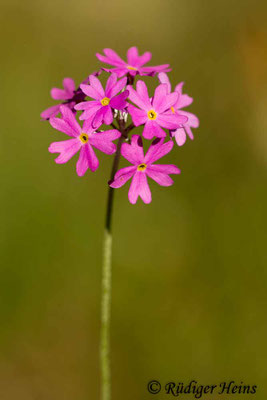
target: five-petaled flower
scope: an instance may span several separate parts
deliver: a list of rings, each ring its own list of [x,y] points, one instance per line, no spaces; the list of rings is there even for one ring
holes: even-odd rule
[[[76,166],[76,171],[79,176],[83,176],[89,167],[93,172],[98,168],[99,162],[94,152],[93,147],[107,154],[113,154],[116,150],[116,145],[112,142],[122,136],[119,131],[114,129],[112,130],[97,132],[95,130],[88,121],[85,121],[82,128],[76,120],[74,115],[70,109],[65,106],[61,106],[60,111],[62,115],[62,118],[51,118],[50,123],[54,128],[73,138],[71,139],[58,142],[53,142],[49,147],[49,153],[60,153],[60,155],[55,159],[56,163],[62,164],[68,162],[80,149],[80,154]]]
[[[132,166],[120,169],[115,175],[114,181],[109,184],[113,188],[118,188],[122,186],[131,178],[133,178],[129,189],[128,196],[130,203],[135,204],[139,196],[140,196],[144,203],[151,203],[151,192],[147,180],[147,176],[151,178],[161,186],[169,186],[173,184],[173,180],[169,176],[169,174],[179,174],[180,170],[174,165],[153,164],[156,161],[171,151],[173,144],[171,140],[164,143],[164,139],[156,139],[149,148],[145,156],[144,156],[142,140],[139,135],[132,135],[131,144],[123,143],[121,150],[121,155],[134,165]]]
[[[174,91],[178,94],[178,98],[175,104],[171,108],[171,112],[177,115],[183,116],[187,117],[187,121],[181,124],[176,130],[170,131],[172,137],[174,136],[178,145],[181,146],[185,143],[186,139],[186,133],[192,141],[194,138],[191,128],[198,128],[199,124],[198,118],[193,114],[188,112],[181,109],[188,106],[193,102],[193,98],[186,94],[182,94],[182,88],[184,83],[182,82],[176,86]],[[169,79],[167,75],[163,72],[158,75],[158,77],[160,82],[167,85],[167,89],[168,93],[171,93],[171,87]]]
[[[146,52],[142,55],[139,56],[137,47],[130,47],[127,52],[127,62],[121,59],[116,52],[111,49],[107,48],[103,50],[105,57],[97,52],[96,56],[99,60],[105,63],[116,67],[110,69],[106,68],[103,69],[109,72],[115,72],[119,78],[127,74],[134,76],[138,74],[141,75],[148,75],[153,76],[157,73],[162,72],[166,72],[170,71],[169,64],[167,64],[156,66],[144,67],[144,64],[148,63],[153,55],[149,52]]]
[[[60,106],[63,104],[72,110],[76,104],[84,100],[85,96],[83,92],[79,89],[75,90],[75,81],[71,78],[63,78],[63,89],[56,88],[52,88],[50,93],[52,98],[55,100],[61,100],[61,103],[55,105],[45,110],[41,113],[41,119],[47,120],[58,115],[60,112]]]
[[[81,120],[88,120],[94,128],[98,128],[103,122],[108,125],[112,123],[113,119],[113,114],[112,109],[123,110],[127,104],[126,99],[129,93],[127,89],[119,94],[118,94],[126,85],[127,77],[117,81],[117,75],[113,73],[110,76],[107,81],[105,91],[102,85],[98,78],[92,75],[89,76],[89,81],[90,85],[81,84],[81,90],[88,96],[96,100],[94,101],[87,101],[79,103],[75,107],[76,110],[85,110],[80,117]]]
[[[162,128],[170,129],[173,130],[178,128],[180,124],[187,121],[187,117],[179,115],[175,113],[169,113],[170,108],[178,101],[178,93],[167,93],[167,85],[161,83],[155,90],[154,97],[150,100],[146,85],[143,81],[138,81],[136,85],[136,91],[130,86],[126,87],[129,91],[129,99],[139,107],[139,109],[132,105],[128,105],[128,110],[133,120],[133,123],[137,126],[144,124],[143,136],[147,139],[152,139],[153,137],[157,137],[161,138],[166,136],[166,132]]]

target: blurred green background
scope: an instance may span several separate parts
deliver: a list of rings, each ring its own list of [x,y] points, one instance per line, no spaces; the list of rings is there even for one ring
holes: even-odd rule
[[[266,399],[267,351],[266,192],[267,158],[266,115],[267,8],[263,1],[138,0],[134,2],[75,0],[65,1],[1,0],[0,24],[1,40],[1,189],[0,358],[0,400],[82,400],[99,398],[99,366],[100,290],[103,229],[107,189],[112,157],[100,155],[101,164],[98,171],[79,179],[75,171],[75,159],[64,165],[56,165],[47,150],[52,141],[64,139],[64,135],[54,131],[48,123],[40,121],[40,112],[54,103],[49,96],[50,87],[61,86],[63,77],[70,76],[78,83],[101,65],[94,55],[106,47],[114,48],[124,59],[129,46],[137,45],[141,51],[153,51],[152,65],[170,62],[173,69],[169,76],[173,85],[185,80],[185,92],[195,98],[190,110],[200,117],[200,128],[194,131],[195,139],[176,149],[164,159],[179,166],[182,171],[171,188],[161,188],[151,183],[153,200],[150,206],[140,203],[133,207],[127,200],[128,185],[115,192],[112,321],[112,354],[113,398],[117,400],[152,399],[145,389],[149,380],[186,382],[192,379],[208,384],[230,380],[259,385],[255,399]],[[214,395],[213,400],[223,397]]]

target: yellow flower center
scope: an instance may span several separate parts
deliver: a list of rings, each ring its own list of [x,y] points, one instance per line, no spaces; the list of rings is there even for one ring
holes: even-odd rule
[[[151,120],[155,120],[157,117],[157,113],[153,110],[149,110],[147,114],[149,119]]]
[[[174,114],[175,112],[175,110],[173,106],[172,105],[171,110]]]
[[[110,100],[109,98],[105,97],[101,100],[102,107],[103,106],[107,106],[109,104]]]
[[[79,137],[80,140],[83,144],[87,143],[89,139],[88,134],[84,133],[81,133]]]
[[[145,164],[140,164],[139,166],[138,164],[137,170],[140,171],[145,171],[147,167],[147,165]]]
[[[127,65],[127,69],[131,70],[135,70],[136,72],[137,68],[136,67],[128,66]]]

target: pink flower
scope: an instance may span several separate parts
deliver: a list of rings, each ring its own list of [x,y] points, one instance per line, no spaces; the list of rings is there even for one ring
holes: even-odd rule
[[[151,193],[147,181],[147,176],[151,178],[161,186],[169,186],[173,184],[173,180],[169,176],[169,174],[179,174],[180,170],[174,165],[168,165],[154,164],[154,162],[170,152],[173,146],[173,142],[170,141],[163,143],[164,139],[156,139],[149,148],[145,156],[144,157],[143,146],[141,137],[137,135],[132,135],[131,144],[124,143],[121,148],[121,153],[133,166],[120,169],[115,175],[114,181],[110,185],[111,187],[118,188],[122,186],[131,178],[133,178],[129,190],[128,196],[130,203],[135,204],[139,196],[146,204],[151,202]]]
[[[192,141],[194,138],[191,128],[199,128],[199,121],[197,117],[193,114],[189,112],[181,110],[183,108],[189,106],[193,102],[193,98],[190,97],[186,94],[182,94],[182,88],[184,83],[182,82],[175,87],[175,92],[178,93],[178,98],[176,102],[171,109],[172,113],[180,116],[181,115],[187,117],[187,122],[181,123],[179,127],[175,130],[171,131],[171,136],[174,136],[178,145],[181,146],[185,143],[186,139],[186,133]],[[171,87],[170,82],[168,76],[164,73],[160,73],[158,76],[159,80],[162,84],[166,84],[168,89],[168,93],[171,93]]]
[[[81,84],[81,90],[88,96],[96,100],[94,101],[87,101],[77,104],[74,108],[77,110],[85,110],[80,117],[81,120],[89,120],[93,127],[98,128],[103,122],[108,125],[112,123],[113,119],[113,114],[112,109],[116,109],[121,110],[125,108],[127,104],[126,99],[129,93],[128,90],[123,91],[119,96],[118,94],[126,85],[127,77],[117,81],[117,74],[111,74],[107,81],[105,91],[103,88],[101,83],[98,78],[93,75],[89,76],[90,85]]]
[[[116,130],[111,130],[100,132],[96,132],[87,121],[85,121],[82,129],[76,120],[74,115],[68,107],[64,106],[60,106],[60,111],[63,118],[51,118],[50,123],[54,128],[73,138],[71,139],[52,143],[49,148],[49,153],[60,153],[60,154],[55,161],[60,164],[68,162],[80,149],[80,154],[76,166],[76,171],[79,176],[83,176],[89,167],[93,172],[99,167],[99,162],[92,147],[94,147],[107,154],[113,154],[116,150],[116,146],[112,141],[120,137],[121,133]]]
[[[154,137],[159,137],[161,138],[166,136],[166,132],[162,128],[170,129],[174,130],[182,123],[187,121],[187,117],[176,114],[171,114],[167,111],[178,101],[178,93],[167,93],[167,85],[163,84],[159,85],[155,90],[154,96],[151,100],[148,95],[146,84],[142,81],[138,81],[136,85],[136,90],[133,89],[132,86],[128,86],[129,94],[129,99],[139,107],[139,109],[132,105],[128,105],[128,110],[131,115],[134,125],[137,126],[144,124],[143,136],[147,139],[150,139]]]
[[[75,83],[73,79],[69,78],[63,78],[63,88],[65,89],[53,88],[51,90],[51,97],[55,100],[61,100],[61,103],[48,108],[41,113],[41,119],[47,120],[59,114],[61,105],[64,104],[72,110],[75,104],[84,100],[85,96],[80,89],[75,90]]]
[[[140,75],[148,75],[153,76],[157,73],[165,71],[166,72],[170,71],[169,64],[160,65],[158,66],[144,67],[144,64],[148,63],[153,55],[149,52],[145,52],[143,55],[139,56],[137,47],[131,47],[127,52],[127,62],[121,59],[116,52],[108,48],[103,50],[105,57],[97,52],[96,56],[99,60],[107,64],[115,66],[115,68],[111,69],[105,69],[106,71],[111,72],[116,72],[119,78],[126,74],[130,74],[131,76]]]

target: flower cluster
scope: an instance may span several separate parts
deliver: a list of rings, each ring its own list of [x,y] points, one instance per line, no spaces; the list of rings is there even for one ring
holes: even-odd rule
[[[76,167],[77,174],[82,177],[88,169],[94,172],[100,165],[94,149],[109,154],[116,153],[116,162],[121,154],[132,165],[116,171],[113,167],[113,174],[109,183],[111,188],[119,188],[132,178],[128,195],[129,201],[134,205],[139,197],[146,203],[151,203],[151,193],[147,180],[147,176],[162,186],[171,186],[173,182],[169,175],[181,173],[175,165],[155,164],[155,162],[171,151],[174,145],[173,138],[180,147],[184,144],[187,136],[193,140],[192,128],[197,128],[199,124],[198,118],[193,114],[182,109],[192,103],[193,99],[186,94],[182,93],[183,82],[179,83],[172,92],[170,83],[167,73],[170,69],[168,64],[150,67],[144,65],[152,59],[149,51],[140,56],[137,47],[132,47],[127,52],[127,63],[119,57],[116,52],[110,49],[104,49],[104,55],[95,54],[100,61],[114,68],[103,67],[97,72],[93,73],[76,88],[73,80],[69,78],[63,79],[63,89],[55,88],[51,89],[51,97],[62,102],[42,111],[41,118],[49,121],[52,127],[71,137],[67,141],[53,142],[49,147],[49,152],[59,154],[55,161],[59,163],[67,163],[76,153],[80,152]],[[144,80],[138,79],[134,89],[134,81],[138,75],[145,76],[158,77],[158,84],[151,98]],[[144,156],[142,136],[135,134],[131,136],[131,131],[137,126],[143,126],[142,135],[144,139],[152,142]],[[104,89],[98,77],[104,70],[108,75]],[[83,122],[81,126],[77,119]],[[118,139],[118,144],[113,142]],[[103,128],[108,125],[108,129]]]

